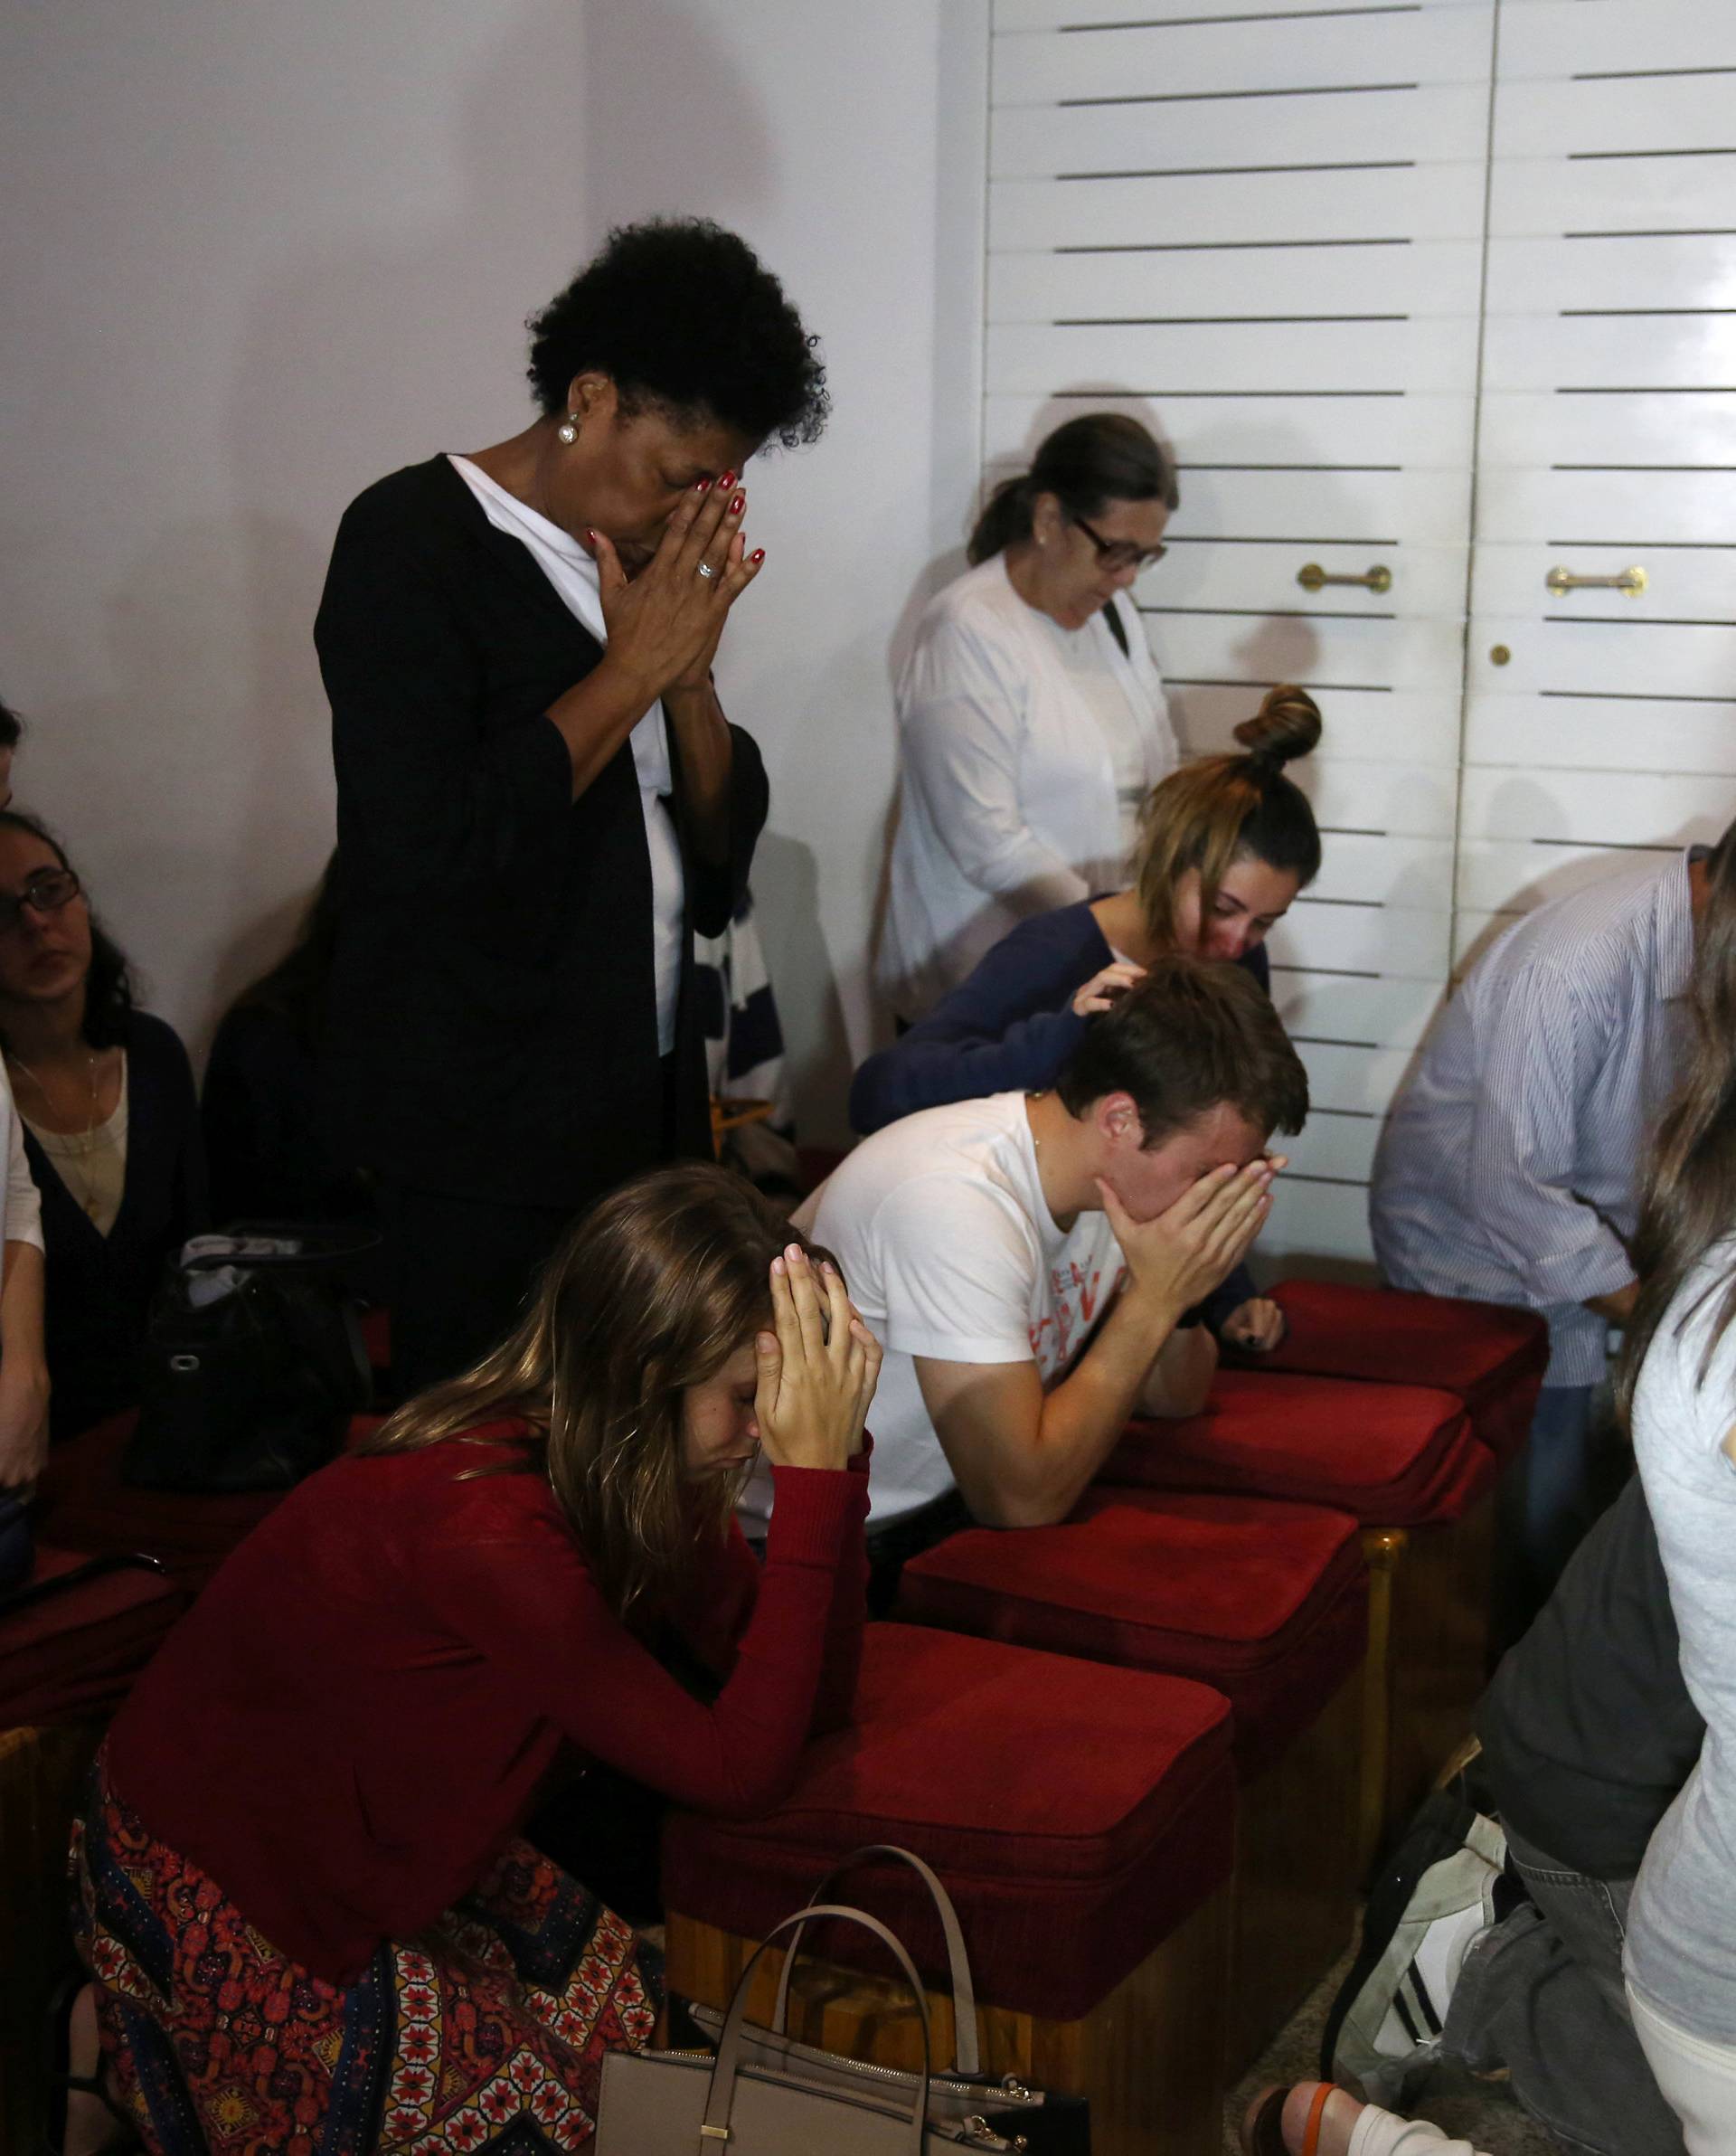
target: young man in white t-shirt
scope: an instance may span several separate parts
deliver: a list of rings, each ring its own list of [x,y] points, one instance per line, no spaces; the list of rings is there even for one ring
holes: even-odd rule
[[[977,1522],[1007,1527],[1052,1523],[1069,1515],[1136,1412],[1187,1415],[1203,1405],[1217,1348],[1204,1328],[1180,1321],[1242,1258],[1269,1211],[1271,1131],[1299,1130],[1307,1108],[1307,1076],[1268,998],[1241,969],[1165,958],[1092,1026],[1052,1092],[1011,1093],[924,1111],[882,1129],[857,1148],[797,1214],[804,1230],[837,1256],[854,1301],[885,1348],[874,1412],[870,1543],[907,1555],[956,1522],[958,1498]]]

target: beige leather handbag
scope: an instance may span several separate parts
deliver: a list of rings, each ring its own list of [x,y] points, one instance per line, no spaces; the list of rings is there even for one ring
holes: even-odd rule
[[[738,2152],[760,2145],[779,2156],[787,2150],[853,2155],[857,2143],[837,2137],[827,2105],[834,2097],[865,2131],[884,2132],[890,2116],[905,2138],[889,2142],[863,2142],[862,2148],[1006,2151],[1019,2156],[1090,2156],[1090,2116],[1086,2101],[1027,2088],[1011,2076],[996,2083],[982,2076],[974,1984],[962,1931],[949,1895],[930,1868],[913,1853],[894,1844],[861,1847],[841,1861],[816,1886],[807,1907],[776,1928],[771,1939],[795,1930],[784,1962],[769,2029],[746,2022],[743,2008],[759,1955],[745,1972],[726,2015],[703,2005],[692,2008],[693,2017],[717,2044],[717,2072],[722,2072],[724,2040],[734,2028],[731,2072],[750,2088],[778,2085],[821,2106],[800,2120],[802,2132],[821,2132],[826,2139],[749,2143],[740,2105],[722,2123],[702,2110],[693,2115],[693,2133],[704,2123],[729,2123]],[[912,1991],[923,2032],[926,2067],[921,2074],[848,2058],[797,2041],[786,2034],[790,1986],[806,1924],[840,1913],[827,1898],[839,1877],[857,1865],[880,1858],[901,1862],[920,1877],[934,1904],[945,1942],[954,2009],[955,2057],[950,2068],[934,2070],[925,1994],[907,1955],[874,1919],[847,1907],[841,1914],[891,1943]],[[722,2150],[722,2137],[635,2142],[609,2138],[618,2124],[609,2108],[611,2089],[638,2076],[606,2059],[597,2156],[660,2156],[665,2148]],[[707,2053],[652,2054],[658,2066],[674,2061],[695,2086],[705,2084],[713,2064]],[[920,2139],[910,2139],[911,2122],[920,2120]]]
[[[1078,2156],[1090,2146],[1083,2100],[1055,2100],[1012,2077],[989,2082],[982,2076],[974,1985],[963,1934],[953,1903],[941,1880],[920,1857],[896,1844],[862,1846],[843,1859],[821,1880],[808,1898],[808,1910],[829,1898],[844,1873],[866,1862],[891,1859],[910,1868],[923,1884],[936,1909],[947,1953],[955,2036],[953,2065],[930,2072],[927,2113],[930,2124],[955,2123],[965,2144],[987,2149],[1002,2137],[1038,2156]],[[743,2056],[751,2063],[788,2066],[811,2079],[837,2076],[889,2092],[896,2088],[914,2094],[915,2074],[850,2059],[799,2043],[787,2035],[788,2000],[804,1933],[799,1927],[783,1962],[769,2028],[747,2024],[743,2030]],[[691,2016],[715,2043],[725,2018],[712,2007],[694,2005]]]
[[[717,2054],[610,2051],[604,2061],[594,2156],[718,2156],[726,2147],[732,2156],[951,2156],[960,2147],[1012,2151],[1014,2143],[990,2132],[982,2139],[960,2122],[928,2119],[930,2072],[929,2012],[920,1977],[904,1947],[885,1925],[860,1910],[823,1903],[780,1922],[749,1961],[724,2018]],[[812,1919],[848,1922],[868,1930],[892,1951],[917,2003],[925,2057],[921,2073],[878,2083],[849,2062],[822,2054],[828,2071],[811,2074],[797,2058],[745,2057],[745,2009],[758,1962],[774,1940]]]

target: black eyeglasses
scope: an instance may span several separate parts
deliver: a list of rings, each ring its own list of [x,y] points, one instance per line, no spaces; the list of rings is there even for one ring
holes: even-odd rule
[[[9,935],[20,926],[25,907],[42,916],[58,912],[80,894],[81,887],[78,875],[68,869],[41,870],[28,878],[23,891],[15,894],[0,893],[0,936]]]
[[[1083,532],[1094,547],[1098,560],[1106,568],[1116,573],[1129,568],[1142,572],[1161,561],[1169,550],[1164,543],[1143,550],[1130,542],[1106,540],[1083,516],[1073,515],[1071,521]]]

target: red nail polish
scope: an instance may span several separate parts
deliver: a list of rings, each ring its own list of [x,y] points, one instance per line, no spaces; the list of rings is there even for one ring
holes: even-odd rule
[[[757,565],[762,563],[765,558],[765,552],[764,548],[755,549],[750,558],[752,563]]]
[[[695,483],[695,492],[703,496],[708,492],[712,485],[712,480],[703,478]]]
[[[732,469],[724,472],[720,478],[717,482],[720,487],[728,488],[735,483],[736,476]]]
[[[594,547],[597,544],[599,535],[595,530],[588,527],[585,534],[586,541]]]
[[[739,516],[744,507],[745,496],[744,493],[737,493],[730,503],[729,514],[733,516]]]

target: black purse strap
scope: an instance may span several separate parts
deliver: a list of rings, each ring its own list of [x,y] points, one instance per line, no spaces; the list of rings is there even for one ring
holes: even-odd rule
[[[61,1574],[40,1580],[29,1581],[7,1593],[0,1594],[0,1618],[38,1604],[82,1585],[92,1579],[118,1570],[144,1570],[164,1579],[172,1579],[170,1569],[163,1561],[142,1551],[97,1555]]]

